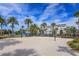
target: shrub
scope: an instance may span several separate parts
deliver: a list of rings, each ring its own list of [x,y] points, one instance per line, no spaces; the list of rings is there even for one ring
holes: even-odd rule
[[[7,36],[0,36],[0,40],[1,39],[7,38]]]
[[[73,39],[75,40],[69,41],[67,42],[68,46],[70,46],[72,49],[79,50],[79,39]]]

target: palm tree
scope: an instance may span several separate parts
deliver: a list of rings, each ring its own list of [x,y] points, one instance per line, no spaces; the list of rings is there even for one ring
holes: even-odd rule
[[[52,34],[54,37],[54,34],[56,23],[52,23],[51,25],[52,29]]]
[[[79,28],[79,20],[75,23],[78,25],[78,30]]]
[[[30,25],[32,22],[32,20],[28,18],[24,20],[25,24],[29,25],[27,26],[29,30]]]
[[[72,26],[71,27],[67,27],[66,30],[66,34],[70,36],[71,37],[75,37],[76,32],[76,28]]]
[[[46,26],[47,28],[47,24],[46,23],[42,23],[41,26],[41,34],[45,35],[44,34],[44,33],[47,29]]]
[[[78,21],[76,23],[78,26],[78,33],[79,31],[79,11],[78,11],[74,13],[74,16],[78,17]],[[78,35],[79,37],[79,34]]]
[[[71,29],[70,27],[72,37],[74,38],[76,33],[76,28],[72,26],[71,25]]]
[[[1,17],[0,18],[0,26],[2,30],[4,23],[5,25],[5,20]]]
[[[15,17],[10,17],[8,20],[8,25],[9,23],[12,29],[12,35],[14,35],[14,29],[15,25],[19,25],[19,24]]]
[[[22,37],[23,37],[24,31],[24,26],[21,26],[20,30],[21,36]]]
[[[21,29],[24,30],[24,26],[22,24]]]
[[[78,11],[74,13],[74,16],[79,17],[79,12],[79,11]],[[78,17],[78,21],[76,23],[78,26],[78,30],[79,28],[79,19]]]
[[[69,26],[65,28],[66,33],[67,37],[71,37],[71,31]]]
[[[5,21],[0,15],[0,23],[1,31],[3,29],[3,25],[6,25]],[[3,35],[3,32],[1,32],[1,35]]]
[[[57,23],[52,23],[51,25],[52,29],[52,33],[54,37],[55,42],[56,40],[56,32],[57,28],[55,28],[56,24]]]
[[[30,30],[32,34],[32,35],[36,35],[39,29],[39,27],[35,24],[34,24],[30,26]]]

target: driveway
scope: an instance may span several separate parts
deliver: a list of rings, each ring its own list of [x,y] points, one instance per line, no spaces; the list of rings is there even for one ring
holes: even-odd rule
[[[53,37],[24,37],[22,38],[8,38],[0,40],[0,55],[3,56],[75,56],[79,55],[77,54],[71,50],[72,49],[68,47],[66,43],[66,42],[71,40],[73,39],[63,38],[56,38],[56,42]]]

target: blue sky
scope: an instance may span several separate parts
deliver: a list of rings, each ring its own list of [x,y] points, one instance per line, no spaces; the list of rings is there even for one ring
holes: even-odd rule
[[[61,24],[67,24],[69,26],[76,26],[76,27],[78,26],[74,23],[77,21],[77,18],[73,16],[74,13],[79,10],[79,4],[75,4],[69,3],[71,4],[65,3],[66,4],[61,3],[63,4],[55,3],[57,4],[53,3],[52,4],[50,3],[24,3],[26,4],[21,3],[17,4],[19,3],[15,4],[11,4],[13,3],[7,4],[3,3],[5,4],[0,4],[0,15],[7,20],[8,18],[12,16],[16,17],[16,18],[19,22],[20,25],[18,26],[16,25],[15,29],[19,29],[22,25],[26,27],[24,28],[27,28],[27,25],[24,24],[24,20],[27,18],[33,19],[32,20],[33,22],[39,25],[44,22],[45,22],[49,25],[54,22],[54,23]],[[9,25],[8,27],[5,27],[3,28],[10,29]]]

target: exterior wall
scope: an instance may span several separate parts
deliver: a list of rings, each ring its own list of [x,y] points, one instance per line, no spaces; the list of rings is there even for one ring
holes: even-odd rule
[[[49,28],[46,30],[46,34],[50,35],[51,33],[52,35],[52,31],[51,28]]]
[[[57,30],[56,32],[59,36],[60,34],[60,30],[64,31],[63,32],[64,35],[66,33],[65,28],[66,28],[65,24],[59,24],[61,25],[57,25],[54,27],[58,29]],[[46,30],[45,32],[44,30],[44,35],[52,35],[52,30],[54,29],[50,26],[46,26],[45,28],[41,27],[40,26],[41,30],[47,29]]]
[[[2,30],[0,30],[0,35],[4,33],[4,31]]]
[[[66,34],[65,28],[67,27],[58,27],[57,34],[60,34],[60,30],[64,31],[63,32],[63,34]]]
[[[57,26],[54,28],[58,28],[57,33],[58,34],[60,34],[60,30],[62,30],[64,35],[66,32],[65,30],[66,26]],[[52,30],[51,26],[47,26],[47,29],[44,33],[48,35],[51,34],[52,34]]]

